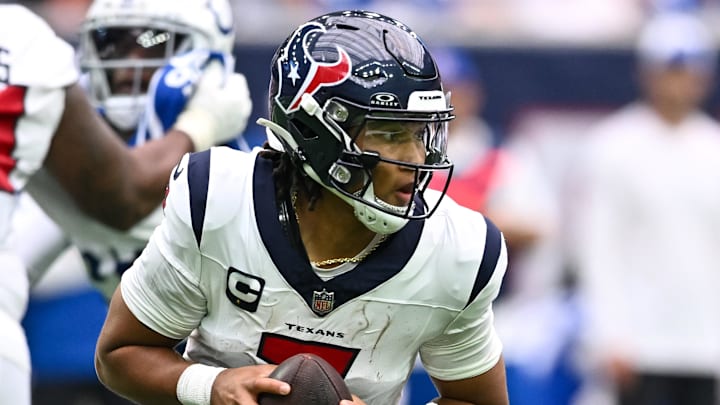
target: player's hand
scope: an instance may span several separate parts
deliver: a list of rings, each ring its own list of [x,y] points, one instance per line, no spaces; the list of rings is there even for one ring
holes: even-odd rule
[[[280,380],[269,378],[270,373],[278,366],[274,365],[256,365],[229,369],[225,370],[218,375],[213,384],[211,398],[211,405],[257,405],[257,398],[260,393],[269,393],[283,395],[287,395],[290,391],[290,385]]]
[[[203,74],[184,112],[180,114],[174,128],[183,131],[192,139],[196,151],[206,149],[214,145],[223,144],[237,137],[245,128],[252,109],[252,103],[245,75],[233,72],[217,60],[212,60],[204,70]]]
[[[340,405],[366,405],[360,398],[353,394],[353,396],[352,394],[353,399],[352,401],[346,400],[342,400],[340,403]]]

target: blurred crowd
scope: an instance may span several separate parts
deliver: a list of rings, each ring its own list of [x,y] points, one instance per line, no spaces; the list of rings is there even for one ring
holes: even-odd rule
[[[479,46],[497,45],[504,46],[518,46],[537,45],[546,46],[573,45],[606,47],[627,44],[648,14],[660,9],[677,8],[700,10],[712,27],[720,17],[720,2],[712,0],[577,0],[572,2],[557,0],[244,0],[232,2],[235,10],[237,41],[242,44],[274,44],[285,37],[289,28],[301,22],[329,11],[343,9],[367,9],[398,17],[410,26],[419,28],[426,38],[444,44]],[[50,22],[62,36],[70,39],[77,38],[78,28],[91,0],[30,0],[19,2],[29,5]]]
[[[661,405],[718,405],[717,377],[720,367],[720,297],[714,291],[720,280],[720,125],[708,101],[714,96],[720,2],[709,0],[414,0],[234,0],[238,48],[243,49],[276,44],[295,24],[334,9],[361,8],[392,15],[412,26],[431,46],[458,117],[451,123],[449,155],[457,167],[448,193],[455,200],[490,217],[506,235],[511,264],[495,310],[497,326],[504,344],[512,405]],[[540,53],[570,48],[624,50],[632,54],[634,65],[619,81],[634,84],[616,100],[578,106],[548,94],[553,101],[539,108],[518,108],[511,122],[486,120],[486,112],[506,95],[486,91],[506,84],[490,83],[478,51],[489,49],[529,48]],[[75,263],[72,252],[39,286],[28,315],[29,339],[42,335],[39,312],[51,312],[52,298],[84,282],[64,269]],[[63,37],[75,42],[89,0],[23,1],[44,16]],[[32,360],[40,362],[48,343],[37,340]],[[53,392],[48,383],[45,394],[35,395],[39,404]],[[609,70],[617,54],[607,53]],[[609,83],[584,83],[589,86],[613,86]],[[257,61],[265,70],[268,61]]]

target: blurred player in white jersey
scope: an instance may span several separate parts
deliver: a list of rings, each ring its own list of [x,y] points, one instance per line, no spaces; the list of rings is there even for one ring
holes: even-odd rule
[[[168,2],[148,0],[128,2],[120,0],[96,0],[91,4],[82,28],[80,55],[81,67],[87,71],[88,90],[100,113],[125,139],[129,146],[134,147],[161,136],[172,126],[186,104],[188,93],[185,87],[192,86],[195,67],[215,57],[232,69],[234,35],[231,9],[227,0],[217,0],[210,3],[200,0],[187,0]],[[156,211],[128,231],[119,231],[99,223],[83,213],[47,173],[41,172],[28,185],[27,190],[49,216],[19,215],[15,240],[16,246],[30,272],[31,284],[39,279],[54,261],[72,244],[80,250],[92,282],[109,300],[119,281],[119,276],[139,254],[163,216],[158,203]],[[232,139],[230,146],[240,149],[242,138]],[[165,65],[171,57],[175,57],[169,65]]]
[[[499,290],[507,263],[505,243],[499,230],[479,213],[460,206],[440,192],[427,189],[431,174],[453,170],[446,156],[447,122],[454,118],[435,64],[422,41],[403,23],[375,13],[348,10],[318,17],[297,28],[273,57],[269,99],[270,119],[258,121],[268,128],[270,143],[249,153],[222,148],[187,155],[173,172],[164,209],[165,217],[138,260],[123,275],[120,287],[114,294],[96,351],[96,368],[101,381],[117,393],[139,403],[254,404],[260,392],[288,393],[289,385],[267,377],[275,365],[297,352],[313,352],[325,358],[343,375],[355,397],[354,404],[396,404],[418,354],[439,391],[438,404],[508,405],[502,346],[494,330],[492,304]],[[177,355],[173,346],[188,337],[184,358]]]
[[[637,99],[611,114],[592,128],[577,167],[579,199],[576,221],[578,239],[576,249],[580,298],[585,319],[580,343],[584,356],[583,366],[589,377],[578,404],[602,404],[600,397],[609,397],[606,403],[624,405],[717,405],[720,401],[720,315],[720,295],[716,292],[720,281],[720,158],[720,124],[702,108],[716,80],[718,45],[715,33],[699,14],[672,11],[654,15],[639,32],[635,50],[640,94]]]
[[[30,405],[30,362],[24,335],[19,323],[27,304],[27,276],[20,260],[8,245],[8,233],[18,194],[42,166],[83,211],[110,226],[125,230],[149,214],[160,202],[167,175],[183,153],[205,149],[233,138],[245,125],[249,111],[249,97],[244,77],[234,76],[222,82],[223,76],[217,70],[199,71],[193,97],[166,137],[130,151],[94,110],[79,85],[73,49],[58,37],[46,23],[24,7],[17,5],[0,5],[0,146],[0,248],[0,404]],[[232,111],[234,120],[224,119]]]

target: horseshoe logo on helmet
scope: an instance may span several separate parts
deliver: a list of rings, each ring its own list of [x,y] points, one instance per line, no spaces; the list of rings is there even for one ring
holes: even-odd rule
[[[286,45],[282,55],[278,60],[277,64],[280,86],[276,100],[284,109],[286,113],[293,112],[299,109],[301,97],[305,94],[314,95],[320,88],[339,84],[350,78],[351,68],[351,60],[349,55],[343,48],[336,46],[339,58],[333,62],[319,62],[313,59],[308,50],[308,41],[317,31],[326,32],[324,25],[313,22],[305,24],[297,29]],[[287,106],[281,102],[280,97],[286,98],[295,87],[297,80],[302,80]],[[285,90],[290,90],[287,95]]]

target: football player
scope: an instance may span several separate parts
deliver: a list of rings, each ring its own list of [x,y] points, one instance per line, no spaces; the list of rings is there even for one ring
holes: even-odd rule
[[[198,81],[191,99],[166,137],[130,151],[94,110],[79,85],[74,52],[71,46],[57,37],[50,27],[40,18],[21,5],[1,5],[0,13],[0,212],[3,218],[0,222],[0,365],[0,404],[30,404],[30,361],[24,334],[19,323],[27,303],[27,276],[20,260],[7,244],[11,217],[15,208],[17,195],[42,166],[83,211],[110,226],[125,230],[149,214],[160,202],[167,175],[183,154],[232,139],[245,126],[249,111],[249,97],[245,80],[241,77],[231,77],[223,83],[217,69],[207,70]]]
[[[187,89],[196,79],[199,66],[211,59],[218,59],[226,68],[233,69],[232,49],[234,42],[233,19],[230,5],[227,0],[208,2],[201,0],[186,0],[171,2],[147,0],[128,2],[121,0],[96,0],[91,4],[82,27],[80,52],[80,65],[87,73],[88,91],[100,113],[132,147],[162,136],[174,123],[187,101]],[[31,283],[37,281],[70,245],[76,246],[82,255],[91,281],[108,300],[119,282],[119,275],[128,268],[146,244],[154,227],[158,225],[162,217],[159,204],[151,215],[129,230],[120,231],[97,222],[83,213],[46,172],[42,171],[26,186],[29,193],[49,216],[41,216],[30,206],[16,217],[15,247],[28,267]],[[239,137],[228,144],[234,148],[247,147]]]
[[[433,173],[453,170],[446,156],[447,122],[454,117],[435,64],[422,41],[405,24],[381,14],[348,10],[321,16],[298,27],[273,57],[269,97],[270,119],[258,120],[268,128],[268,144],[249,153],[223,148],[185,155],[171,177],[163,220],[138,260],[125,272],[112,300],[96,349],[96,370],[101,381],[117,393],[139,403],[226,404],[255,404],[259,393],[287,394],[289,385],[267,377],[276,364],[299,352],[321,355],[343,375],[358,404],[396,404],[418,354],[438,389],[437,404],[508,405],[501,344],[494,329],[492,306],[507,266],[506,246],[499,230],[480,213],[464,208],[427,186]],[[172,349],[184,338],[188,341],[183,358]]]

